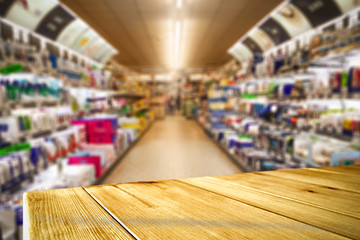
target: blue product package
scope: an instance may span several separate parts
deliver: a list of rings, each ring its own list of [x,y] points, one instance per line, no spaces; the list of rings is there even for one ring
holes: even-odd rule
[[[276,163],[274,162],[266,161],[262,161],[261,164],[260,170],[263,171],[277,170],[276,169]]]
[[[251,72],[254,73],[255,73],[256,69],[256,65],[262,62],[263,62],[264,58],[263,56],[259,54],[255,54],[253,58],[253,65],[251,67]]]
[[[38,170],[40,161],[44,161],[42,162],[44,169],[48,167],[48,162],[46,159],[45,153],[44,152],[41,146],[35,146],[30,149],[30,161],[33,165],[36,170]]]
[[[222,131],[223,132],[219,132],[218,139],[219,143],[224,137],[224,132]]]
[[[51,61],[51,65],[53,69],[57,69],[57,58],[54,54],[50,54],[49,57],[50,63]]]
[[[347,165],[353,165],[360,164],[360,152],[358,151],[353,151],[349,152],[336,152],[331,155],[331,159],[330,166]]]
[[[353,137],[353,131],[351,130],[343,129],[342,132],[343,135]]]
[[[276,57],[274,61],[274,73],[277,73],[280,68],[284,65],[284,57]]]
[[[237,149],[248,148],[254,147],[254,146],[253,142],[245,142],[237,141],[235,144],[235,145]]]
[[[22,226],[23,224],[23,206],[21,205],[16,205],[14,208],[16,216],[16,222],[17,226]]]
[[[290,96],[293,88],[294,88],[295,85],[293,84],[285,84],[283,88],[283,95],[286,96]]]

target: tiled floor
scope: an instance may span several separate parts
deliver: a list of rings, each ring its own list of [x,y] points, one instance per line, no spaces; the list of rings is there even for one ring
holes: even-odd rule
[[[102,183],[103,184],[166,179],[173,179],[194,177],[222,175],[240,173],[241,171],[228,157],[225,153],[214,144],[194,120],[188,120],[181,116],[169,116],[164,120],[159,120],[155,122],[149,130],[143,137],[129,152],[119,164]]]

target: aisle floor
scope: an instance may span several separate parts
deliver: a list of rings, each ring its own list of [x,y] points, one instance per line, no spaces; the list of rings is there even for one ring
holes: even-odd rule
[[[144,181],[166,179],[173,179],[194,177],[223,175],[240,173],[241,169],[208,137],[197,123],[193,120],[188,120],[181,116],[169,116],[165,119],[156,121],[140,140],[127,154],[103,182],[101,184],[107,184],[127,182]]]

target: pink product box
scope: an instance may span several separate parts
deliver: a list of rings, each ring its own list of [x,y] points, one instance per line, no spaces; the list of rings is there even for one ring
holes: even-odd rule
[[[100,144],[102,145],[94,144],[81,144],[80,147],[83,150],[102,150],[106,152],[106,168],[108,168],[116,159],[116,154],[115,149],[113,144]]]
[[[101,120],[92,120],[88,121],[87,126],[87,130],[89,135],[95,134],[114,133],[115,133],[117,129],[117,125],[113,120],[107,119],[103,119]]]
[[[82,143],[86,143],[86,137],[84,136],[80,136],[79,142]]]
[[[85,120],[80,120],[82,119],[78,120],[72,120],[71,123],[73,125],[85,125],[86,126],[87,125],[87,121]]]
[[[91,134],[93,135],[89,135],[88,140],[89,143],[94,144],[115,144],[116,142],[116,134]]]
[[[68,163],[69,165],[88,164],[94,165],[95,169],[95,174],[96,178],[100,178],[102,176],[106,169],[106,167],[101,167],[101,160],[100,156],[71,156],[70,158],[69,156]]]

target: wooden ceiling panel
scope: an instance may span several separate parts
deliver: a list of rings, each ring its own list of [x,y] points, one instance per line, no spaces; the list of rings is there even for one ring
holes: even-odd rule
[[[120,52],[114,59],[120,63],[138,69],[165,68],[170,65],[171,53],[174,49],[174,43],[175,21],[180,20],[182,24],[180,47],[180,61],[184,67],[202,67],[222,65],[232,57],[226,52],[238,39],[267,14],[283,1],[280,0],[183,0],[183,7],[179,10],[176,6],[176,0],[60,0],[92,27]]]

